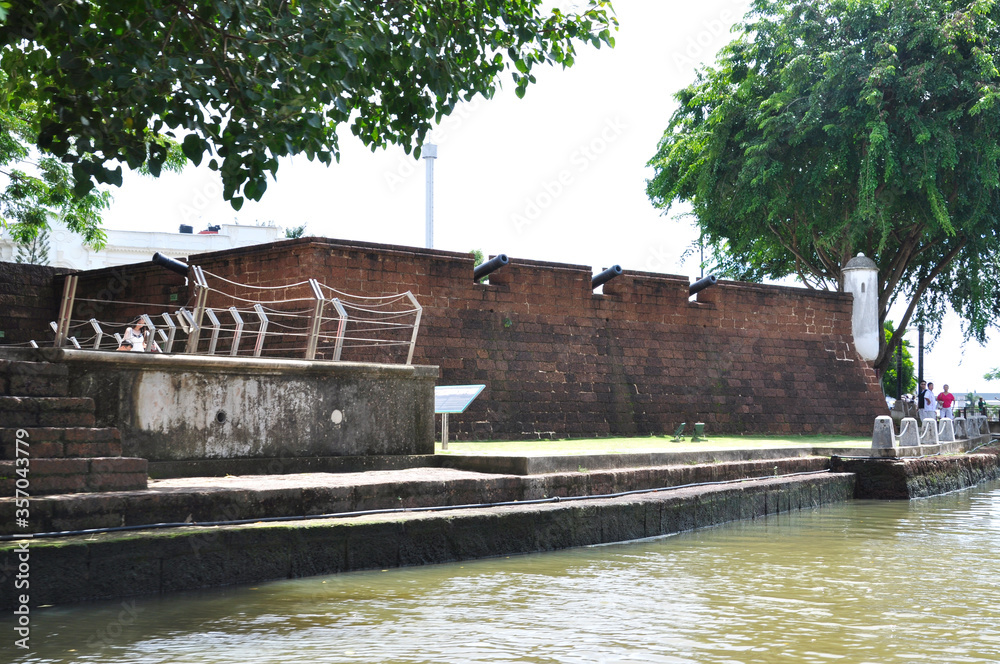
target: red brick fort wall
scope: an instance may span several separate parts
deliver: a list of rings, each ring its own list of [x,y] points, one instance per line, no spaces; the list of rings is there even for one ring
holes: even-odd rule
[[[681,422],[705,422],[707,433],[847,433],[869,436],[875,416],[886,413],[881,388],[872,368],[856,355],[851,335],[851,295],[794,288],[721,281],[689,302],[687,277],[628,271],[606,284],[601,295],[591,291],[591,267],[513,259],[482,284],[473,282],[473,260],[468,254],[318,238],[301,239],[192,256],[189,261],[218,276],[248,285],[243,289],[211,280],[210,284],[243,298],[265,293],[276,299],[302,297],[303,287],[265,291],[249,287],[276,286],[312,278],[349,294],[371,296],[411,291],[424,308],[413,363],[439,365],[442,385],[484,383],[486,388],[465,414],[450,416],[450,434],[456,439],[501,439],[542,436],[644,435],[670,433]],[[80,273],[79,298],[102,299],[112,280],[124,285],[114,299],[168,304],[190,302],[194,290],[181,277],[149,263]],[[342,360],[405,361],[405,345],[389,349],[360,347],[345,348]],[[110,303],[98,305],[102,320],[128,320],[138,313],[134,306],[122,304],[120,312]],[[269,349],[286,347],[288,355],[300,357],[300,339],[268,341]],[[58,313],[57,308],[37,322],[41,328]],[[274,308],[301,309],[304,303],[291,303]],[[212,302],[208,306],[228,306],[238,301]]]
[[[286,283],[310,276],[346,292],[369,296],[411,290],[424,308],[413,362],[441,366],[441,385],[483,383],[487,387],[465,414],[450,417],[450,434],[459,438],[515,438],[539,435],[569,436],[662,434],[685,422],[705,421],[708,432],[836,432],[869,435],[874,418],[886,411],[876,374],[854,351],[851,329],[851,295],[724,281],[688,301],[688,278],[628,271],[604,285],[604,295],[591,291],[591,267],[513,259],[490,276],[488,285],[473,283],[473,258],[465,254],[403,247],[308,238],[190,257],[208,272],[255,285]],[[345,351],[343,359],[370,359]]]

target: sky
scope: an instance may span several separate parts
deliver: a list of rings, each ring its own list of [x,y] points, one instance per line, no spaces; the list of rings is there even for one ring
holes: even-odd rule
[[[618,0],[614,3],[620,24],[615,49],[580,46],[575,65],[567,70],[547,66],[536,71],[538,80],[519,101],[510,83],[490,101],[479,98],[460,107],[436,129],[430,140],[439,147],[434,167],[434,249],[467,252],[478,248],[486,254],[590,266],[596,271],[618,263],[625,269],[698,277],[697,233],[683,206],[676,206],[667,217],[650,204],[644,189],[653,172],[646,167],[675,107],[673,93],[693,82],[697,66],[712,62],[717,51],[734,37],[729,28],[746,12],[749,0],[702,0],[698,2]],[[341,133],[341,160],[329,167],[300,158],[282,159],[276,178],[260,202],[247,202],[238,213],[222,197],[218,177],[204,166],[154,179],[128,173],[105,220],[108,228],[176,232],[180,224],[194,225],[196,232],[213,223],[274,224],[287,228],[307,224],[306,235],[425,247],[425,164],[395,147],[373,153],[344,127]],[[1000,392],[1000,381],[983,381],[984,370],[1000,365],[1000,345],[995,341],[984,348],[972,343],[963,345],[959,320],[952,315],[935,347],[924,355],[924,374],[940,387],[947,382],[954,391]],[[916,349],[915,330],[907,336]]]

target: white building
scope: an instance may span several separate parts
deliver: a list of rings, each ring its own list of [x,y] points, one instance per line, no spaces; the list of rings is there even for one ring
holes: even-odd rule
[[[83,245],[81,236],[70,231],[66,226],[57,222],[53,224],[49,234],[48,266],[87,270],[150,261],[156,251],[172,257],[183,257],[192,254],[216,251],[276,241],[284,237],[280,228],[273,226],[251,226],[231,224],[224,224],[194,233],[190,226],[180,227],[187,232],[171,233],[106,229],[107,243],[104,249],[96,251]],[[18,248],[5,230],[0,237],[0,261],[13,262]]]

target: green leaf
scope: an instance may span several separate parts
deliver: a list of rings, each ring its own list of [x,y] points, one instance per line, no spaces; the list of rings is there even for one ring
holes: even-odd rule
[[[201,163],[202,156],[204,152],[204,142],[198,135],[190,134],[184,138],[182,145],[183,155],[197,166]]]

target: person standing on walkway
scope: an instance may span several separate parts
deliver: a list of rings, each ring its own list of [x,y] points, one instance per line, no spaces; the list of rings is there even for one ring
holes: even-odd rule
[[[921,421],[929,419],[936,420],[936,399],[933,390],[933,383],[929,383],[925,384],[921,383],[921,388],[918,394],[918,401],[919,417]]]
[[[953,404],[955,400],[955,396],[949,392],[949,385],[945,384],[943,387],[943,392],[937,395],[936,400],[941,409],[940,413],[942,419],[946,418],[950,419],[954,419],[953,410]]]

